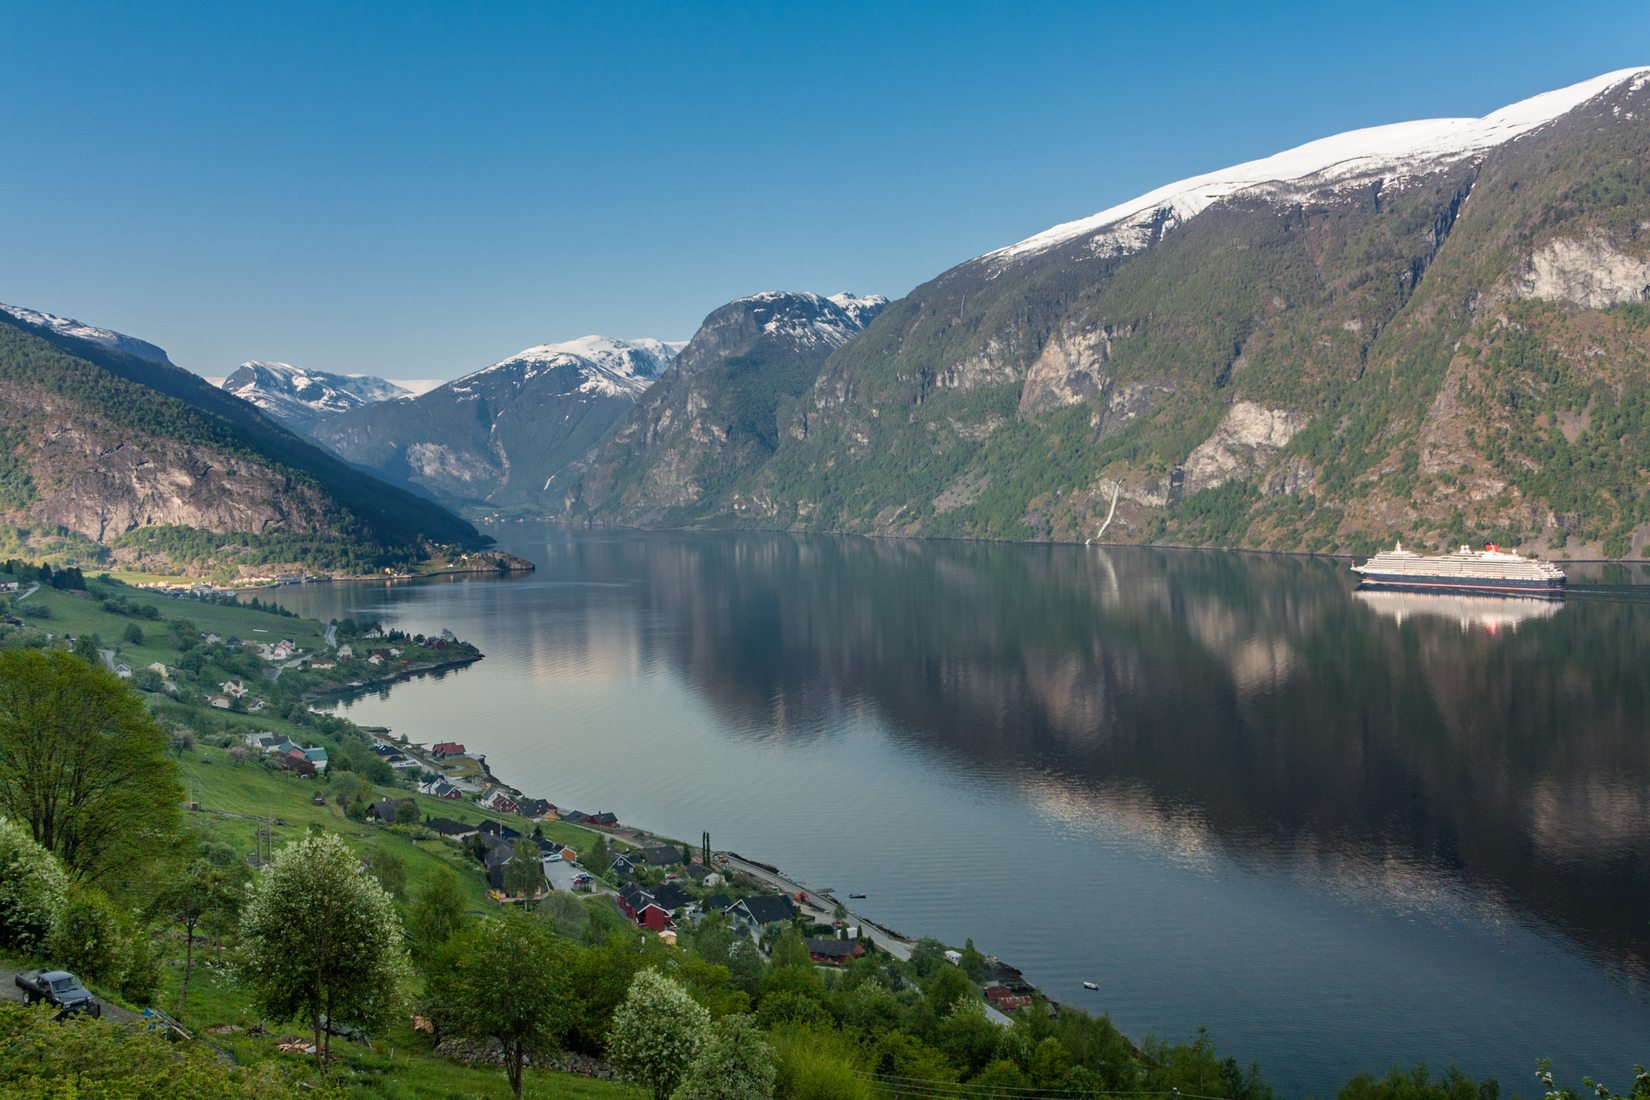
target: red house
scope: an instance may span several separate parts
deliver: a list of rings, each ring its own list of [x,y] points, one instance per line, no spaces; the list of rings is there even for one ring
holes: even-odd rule
[[[435,744],[432,749],[432,754],[438,759],[453,755],[465,755],[466,749],[463,744],[449,741]]]
[[[647,903],[635,918],[638,925],[655,932],[659,932],[674,927],[674,923],[669,913],[655,903]]]
[[[985,988],[983,992],[988,1002],[1001,1011],[1008,1013],[1026,1007],[1031,1004],[1031,997],[1024,994],[1017,993],[1005,986],[999,985],[993,985]]]

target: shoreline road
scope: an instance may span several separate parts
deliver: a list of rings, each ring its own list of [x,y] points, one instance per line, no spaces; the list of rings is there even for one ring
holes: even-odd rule
[[[866,918],[847,909],[828,893],[817,891],[802,882],[774,872],[728,853],[724,853],[729,867],[742,872],[778,888],[795,900],[800,893],[809,900],[796,903],[804,914],[819,918],[819,923],[828,923],[835,919],[836,908],[841,907],[847,914],[848,923],[859,926],[861,937],[868,939],[879,948],[904,961],[910,960],[914,942],[894,935]],[[1012,1019],[990,1004],[984,1004],[985,1016],[998,1026],[1011,1027]]]

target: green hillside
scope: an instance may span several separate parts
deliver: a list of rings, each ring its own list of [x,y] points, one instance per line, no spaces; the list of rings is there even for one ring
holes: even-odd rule
[[[0,523],[10,527],[12,548],[54,538],[59,559],[139,561],[171,553],[173,565],[190,570],[227,562],[250,565],[278,563],[361,573],[426,556],[429,544],[479,544],[474,528],[437,505],[363,474],[265,418],[259,411],[186,371],[0,319],[0,405],[8,415],[0,447]]]

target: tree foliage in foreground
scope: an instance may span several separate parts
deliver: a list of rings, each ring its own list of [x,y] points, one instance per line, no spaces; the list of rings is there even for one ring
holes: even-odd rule
[[[628,1079],[650,1090],[655,1100],[668,1100],[704,1044],[710,1024],[709,1013],[694,1001],[679,983],[653,969],[638,972],[624,1000],[614,1015],[608,1050],[615,1067]]]
[[[284,1067],[274,1061],[246,1068],[230,1066],[205,1044],[170,1044],[161,1035],[78,1014],[56,1022],[50,1009],[0,1003],[0,1095],[55,1100],[82,1100],[86,1098],[166,1097],[170,1100],[274,1100],[295,1095],[295,1085]],[[326,1089],[307,1093],[323,1099],[336,1094]]]
[[[570,1027],[573,1005],[567,961],[573,945],[554,935],[546,925],[511,910],[464,928],[441,948],[429,969],[428,996],[440,1009],[444,1029],[462,1037],[496,1040],[502,1045],[507,1076],[516,1099],[521,1098],[523,1067],[528,1056],[557,1050]]]
[[[45,942],[65,902],[69,880],[55,857],[33,839],[25,828],[0,817],[0,948],[29,954]]]
[[[256,878],[242,916],[239,974],[252,995],[254,1007],[272,1020],[307,1019],[314,1033],[317,1063],[325,1075],[331,1035],[323,1030],[322,1016],[334,1025],[347,1024],[371,1032],[385,1023],[399,1002],[408,969],[403,928],[389,895],[361,866],[358,858],[338,835],[319,833],[283,847]]]
[[[0,650],[0,812],[28,828],[33,838],[60,859],[71,877],[113,885],[132,882],[134,872],[169,856],[178,830],[183,793],[175,764],[166,757],[166,737],[137,696],[115,674],[62,651]]]

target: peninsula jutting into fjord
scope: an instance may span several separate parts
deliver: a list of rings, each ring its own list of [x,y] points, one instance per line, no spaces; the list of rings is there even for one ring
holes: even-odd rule
[[[1400,589],[1468,591],[1476,593],[1543,598],[1563,598],[1568,578],[1563,571],[1549,563],[1503,551],[1494,543],[1487,544],[1481,552],[1464,545],[1450,554],[1427,556],[1404,549],[1401,540],[1394,549],[1380,552],[1361,565],[1353,566],[1363,586]]]

